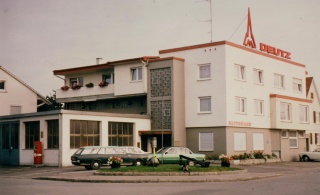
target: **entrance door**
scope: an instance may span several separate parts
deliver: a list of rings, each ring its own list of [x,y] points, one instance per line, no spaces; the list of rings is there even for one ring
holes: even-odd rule
[[[11,122],[7,123],[4,123],[0,124],[0,165],[19,165],[19,122]]]

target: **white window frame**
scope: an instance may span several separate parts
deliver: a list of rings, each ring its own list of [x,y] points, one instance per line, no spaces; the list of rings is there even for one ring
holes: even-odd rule
[[[198,67],[198,80],[207,80],[211,79],[211,64],[209,63],[205,64],[199,64]]]
[[[246,133],[235,132],[234,135],[234,151],[246,151]]]
[[[254,102],[254,115],[258,115],[260,116],[264,115],[264,101],[262,100],[255,99]]]
[[[263,70],[257,69],[253,69],[254,75],[254,83],[256,84],[263,85],[264,83],[264,79]]]
[[[234,71],[235,79],[241,81],[246,81],[246,67],[242,65],[236,64],[234,66]]]
[[[4,79],[0,79],[0,83],[3,83],[3,88],[4,89],[0,88],[0,92],[5,92],[6,90],[6,80]]]
[[[214,151],[214,133],[212,132],[199,132],[199,151]]]
[[[299,105],[299,121],[302,123],[309,123],[309,106],[303,105]]]
[[[246,114],[247,112],[246,103],[247,105],[246,101],[246,98],[242,97],[235,97],[235,112],[241,114]]]
[[[142,66],[138,66],[140,67],[134,67],[130,69],[131,79],[131,81],[142,81],[143,77],[142,75],[143,73]]]
[[[281,89],[284,89],[285,83],[285,79],[284,75],[279,74],[275,73],[274,76],[274,87]]]
[[[291,121],[292,117],[292,107],[290,103],[284,102],[280,102],[280,120],[283,121]]]
[[[257,150],[261,151],[262,150],[263,152],[264,148],[264,134],[262,133],[253,133],[253,150],[255,151],[259,151]]]
[[[289,136],[289,148],[298,148],[298,140],[297,131],[290,131],[288,132]]]
[[[301,79],[293,78],[293,91],[297,92],[302,93],[302,80]]]
[[[211,96],[205,96],[203,97],[199,97],[199,113],[211,113],[212,111],[212,109]],[[204,109],[204,107],[205,107],[207,106],[207,109]],[[206,105],[204,104],[209,104],[207,105]],[[209,101],[207,102],[204,101]]]
[[[74,87],[72,86],[77,85],[83,86],[83,77],[73,77],[75,78],[71,78],[69,79],[70,85],[70,87]]]

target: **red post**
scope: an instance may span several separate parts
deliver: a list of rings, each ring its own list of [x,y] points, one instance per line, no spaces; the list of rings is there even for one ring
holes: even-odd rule
[[[42,143],[39,141],[35,141],[34,144],[34,164],[42,164]]]

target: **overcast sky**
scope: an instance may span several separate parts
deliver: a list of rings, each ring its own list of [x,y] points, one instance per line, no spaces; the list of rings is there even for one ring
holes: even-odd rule
[[[54,76],[52,71],[61,69],[91,65],[95,64],[96,57],[104,58],[100,62],[113,61],[151,55],[158,55],[159,50],[211,42],[210,9],[210,4],[208,0],[0,0],[0,64],[44,96],[53,94],[52,90],[60,88],[64,81]],[[316,77],[318,90],[320,85],[320,0],[212,0],[212,42],[226,40],[241,45],[246,32],[248,6],[250,7],[253,33],[257,44],[264,43],[292,53],[292,60],[306,65],[310,76]]]

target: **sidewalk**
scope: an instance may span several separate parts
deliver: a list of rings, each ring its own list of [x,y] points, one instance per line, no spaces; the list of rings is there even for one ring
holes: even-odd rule
[[[176,173],[166,174],[168,173],[147,174],[143,175],[130,173],[118,175],[94,172],[76,172],[62,173],[54,176],[38,177],[33,179],[61,181],[78,182],[103,183],[150,183],[173,182],[222,182],[241,181],[245,181],[265,178],[276,177],[280,176],[283,174],[269,173],[248,173],[246,169],[241,171],[229,171],[217,173],[202,173],[198,172],[188,173]]]

